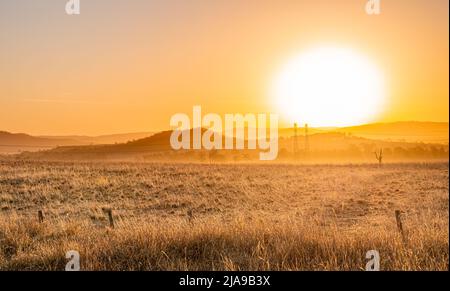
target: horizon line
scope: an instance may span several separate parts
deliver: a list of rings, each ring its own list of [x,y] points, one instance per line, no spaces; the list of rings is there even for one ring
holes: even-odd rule
[[[87,137],[92,138],[106,136],[116,135],[137,134],[141,134],[150,133],[154,134],[174,130],[169,128],[162,129],[144,130],[135,130],[116,132],[109,132],[96,134],[88,133],[39,133],[23,131],[11,131],[0,128],[0,132],[8,133],[13,134],[23,134],[35,137],[39,137],[43,138],[48,137]],[[449,121],[426,121],[409,120],[405,121],[382,121],[369,123],[365,123],[356,125],[342,126],[307,126],[311,129],[330,129],[328,130],[356,127],[371,125],[393,124],[400,123],[434,123],[449,124]],[[284,126],[280,126],[279,130],[288,129],[292,129],[295,127]],[[306,123],[302,123],[298,128],[305,128]],[[243,128],[248,128],[247,126]]]

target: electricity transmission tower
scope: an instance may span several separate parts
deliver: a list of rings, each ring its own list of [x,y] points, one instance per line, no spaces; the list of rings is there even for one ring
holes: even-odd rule
[[[305,152],[308,153],[310,149],[309,140],[309,135],[308,131],[309,127],[308,124],[305,124]]]
[[[294,123],[294,147],[293,145],[294,149],[294,156],[297,157],[298,153],[298,124],[296,123]]]

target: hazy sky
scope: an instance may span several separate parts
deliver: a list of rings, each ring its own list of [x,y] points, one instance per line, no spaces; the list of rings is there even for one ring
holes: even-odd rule
[[[81,16],[69,16],[65,14],[65,0],[0,0],[0,130],[38,134],[97,134],[168,129],[171,115],[180,112],[191,113],[193,105],[202,105],[205,111],[221,113],[271,112],[269,87],[279,67],[294,56],[311,47],[322,45],[350,47],[367,56],[382,69],[386,78],[389,102],[376,121],[416,120],[423,121],[448,121],[449,115],[448,52],[449,48],[448,29],[449,13],[449,0],[382,0],[381,15],[371,17],[365,13],[365,0],[269,0],[81,0]]]

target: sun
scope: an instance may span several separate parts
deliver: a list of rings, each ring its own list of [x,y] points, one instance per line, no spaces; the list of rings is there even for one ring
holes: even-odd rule
[[[377,66],[366,57],[351,49],[332,47],[322,47],[307,51],[294,58],[281,68],[273,83],[271,94],[280,117],[286,121],[293,122],[307,123],[312,126],[345,126],[356,125],[371,122],[380,114],[384,106],[385,94],[383,75]]]

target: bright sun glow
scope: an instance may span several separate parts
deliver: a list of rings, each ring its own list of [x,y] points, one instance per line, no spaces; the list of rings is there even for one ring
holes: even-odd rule
[[[361,124],[373,121],[382,110],[385,97],[384,87],[382,75],[376,66],[363,56],[349,49],[333,48],[328,47],[315,49],[305,53],[293,59],[284,66],[274,82],[272,94],[281,117],[291,122],[307,123],[313,126],[345,126]]]

